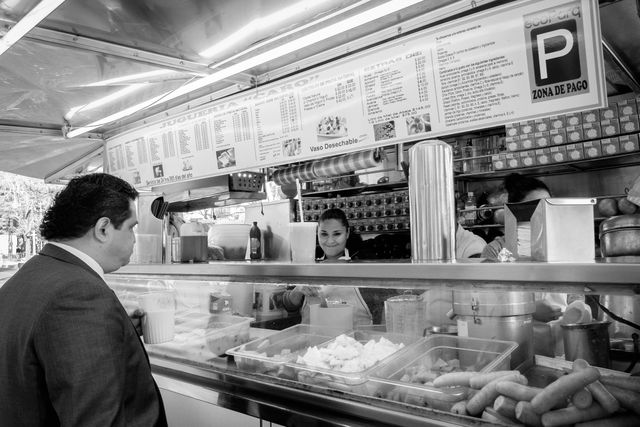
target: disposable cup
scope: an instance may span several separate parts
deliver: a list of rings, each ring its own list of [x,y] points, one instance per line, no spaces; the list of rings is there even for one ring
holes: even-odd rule
[[[175,314],[175,305],[173,292],[169,291],[165,292],[152,292],[139,295],[138,299],[140,307],[145,314],[142,318],[143,339],[146,344],[156,344],[173,340],[174,336]]]
[[[293,263],[311,263],[315,262],[316,241],[316,236],[317,222],[297,222],[289,224],[291,257]]]
[[[320,304],[309,304],[310,314],[310,324],[316,326],[324,326],[344,331],[353,329],[353,306],[349,304],[328,304],[328,307],[321,307]]]

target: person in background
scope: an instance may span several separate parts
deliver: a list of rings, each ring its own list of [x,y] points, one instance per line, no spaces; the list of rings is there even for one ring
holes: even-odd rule
[[[48,241],[40,253],[29,260],[0,290],[0,417],[2,425],[55,426],[61,425],[88,426],[138,425],[143,426],[166,426],[167,422],[160,393],[152,377],[148,358],[134,323],[104,279],[104,274],[112,272],[128,263],[135,243],[134,228],[137,224],[136,205],[137,191],[126,182],[114,176],[99,173],[74,178],[55,198],[40,227],[42,237]]]
[[[370,325],[374,322],[378,323],[382,321],[383,304],[386,299],[399,293],[394,289],[342,287],[338,286],[326,286],[319,289],[303,286],[286,292],[283,298],[285,308],[289,311],[293,311],[302,307],[302,323],[309,323],[309,303],[319,303],[323,297],[329,302],[344,302],[354,306],[354,325]],[[351,238],[350,228],[345,212],[336,208],[324,211],[319,218],[317,232],[319,245],[324,254],[317,261],[335,262],[340,261],[347,261],[358,254],[348,249]],[[486,244],[482,238],[458,226],[456,233],[456,258],[478,257]]]
[[[309,323],[309,304],[318,303],[324,298],[330,303],[334,302],[351,304],[354,308],[354,325],[372,325],[372,313],[363,298],[359,289],[354,287],[324,286],[319,287],[299,286],[286,292],[283,296],[283,305],[289,311],[301,310],[302,318],[302,323]],[[347,245],[350,240],[350,227],[345,213],[341,209],[336,208],[326,210],[322,213],[318,221],[317,236],[322,255],[316,261],[336,262],[348,261],[356,254],[355,250],[350,251]]]
[[[505,177],[504,182],[504,187],[508,195],[508,202],[513,203],[526,202],[551,197],[551,192],[545,183],[535,178],[514,173]],[[536,311],[533,316],[537,321],[548,322],[556,319],[560,317],[573,297],[563,293],[535,293],[536,307]],[[482,253],[482,257],[495,260],[505,244],[504,237],[499,236],[487,245]],[[524,246],[529,246],[523,248],[525,253],[530,251],[530,237],[523,239]],[[524,222],[521,227],[528,228],[530,234],[530,224]]]

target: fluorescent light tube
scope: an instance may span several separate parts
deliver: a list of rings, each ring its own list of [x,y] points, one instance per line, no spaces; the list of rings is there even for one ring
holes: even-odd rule
[[[61,4],[66,0],[43,0],[37,5],[18,22],[0,39],[0,56],[2,54],[18,41],[41,21],[57,8]]]
[[[380,18],[421,2],[422,0],[392,0],[383,4],[309,34],[238,63],[187,84],[165,94],[128,108],[118,113],[68,132],[68,137],[74,137],[110,123],[132,114],[150,106],[161,99],[164,103],[245,71],[251,68],[312,45],[316,43]]]

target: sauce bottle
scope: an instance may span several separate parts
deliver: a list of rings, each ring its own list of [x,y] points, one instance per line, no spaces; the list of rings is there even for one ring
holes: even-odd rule
[[[256,221],[254,221],[249,233],[250,241],[250,259],[262,259],[261,238],[261,233]]]

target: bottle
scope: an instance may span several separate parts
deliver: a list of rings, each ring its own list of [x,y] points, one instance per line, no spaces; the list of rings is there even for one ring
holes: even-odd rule
[[[464,217],[465,219],[465,225],[469,226],[475,224],[476,216],[477,215],[476,210],[476,200],[475,196],[473,192],[468,192],[464,207],[465,209]]]
[[[249,233],[250,241],[250,259],[262,259],[261,238],[261,233],[256,221],[254,221]]]

